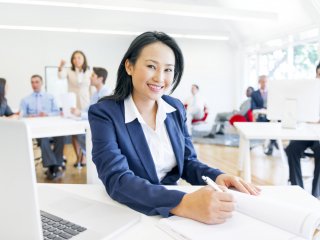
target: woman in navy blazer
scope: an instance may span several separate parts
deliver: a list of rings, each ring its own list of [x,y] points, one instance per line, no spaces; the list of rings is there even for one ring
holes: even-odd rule
[[[193,193],[187,194],[180,191],[167,189],[162,185],[174,185],[181,177],[193,185],[206,185],[201,177],[205,175],[214,180],[217,184],[228,187],[234,187],[243,192],[255,195],[260,192],[255,186],[247,183],[238,178],[228,175],[217,169],[211,168],[199,161],[186,127],[186,116],[183,104],[178,100],[163,93],[170,89],[172,93],[180,82],[183,70],[183,57],[180,49],[174,40],[163,32],[146,32],[137,37],[130,45],[119,66],[116,87],[113,95],[103,98],[96,104],[91,106],[89,112],[89,118],[92,134],[93,148],[92,152],[93,160],[96,165],[99,177],[105,186],[108,193],[113,199],[147,215],[155,215],[159,214],[165,217],[174,214],[207,223],[222,223],[230,216],[234,208],[234,204],[231,194],[224,192],[216,192],[211,188],[207,186]],[[167,137],[171,146],[163,150],[172,152],[171,157],[159,160],[165,165],[174,159],[174,165],[167,170],[163,177],[157,170],[158,159],[153,159],[153,154],[158,150],[154,145],[150,146],[149,142],[152,131],[156,133],[159,126],[163,126],[166,132],[161,141]],[[158,121],[162,109],[172,109],[167,111],[163,121]],[[136,114],[136,118],[126,120],[132,111]],[[126,104],[131,101],[131,109]]]

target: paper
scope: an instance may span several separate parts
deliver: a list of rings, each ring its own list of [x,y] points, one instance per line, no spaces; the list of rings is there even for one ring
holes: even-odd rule
[[[176,239],[199,240],[210,240],[215,239],[232,240],[236,239],[255,240],[278,240],[319,239],[314,236],[316,230],[320,225],[320,202],[308,194],[298,187],[266,187],[258,197],[231,191],[235,198],[236,202],[236,210],[233,214],[233,217],[222,224],[214,225],[207,225],[193,220],[175,216],[161,219],[158,226]]]

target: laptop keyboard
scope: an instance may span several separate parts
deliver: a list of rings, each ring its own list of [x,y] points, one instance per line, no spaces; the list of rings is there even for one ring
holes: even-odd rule
[[[58,217],[43,211],[39,211],[41,212],[42,227],[44,240],[61,240],[70,239],[75,236],[83,232],[88,229],[70,222]]]

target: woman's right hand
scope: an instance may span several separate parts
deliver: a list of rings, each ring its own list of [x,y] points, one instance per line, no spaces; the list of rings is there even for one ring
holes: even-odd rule
[[[191,193],[185,194],[180,203],[176,207],[171,210],[171,213],[175,215],[192,219],[201,222],[208,224],[217,224],[225,222],[227,218],[230,218],[235,208],[235,204],[233,198],[231,194],[227,192],[218,192],[214,190],[209,186],[206,186],[196,191]]]
[[[66,61],[62,59],[60,62],[59,69],[60,72],[65,65],[66,63]]]

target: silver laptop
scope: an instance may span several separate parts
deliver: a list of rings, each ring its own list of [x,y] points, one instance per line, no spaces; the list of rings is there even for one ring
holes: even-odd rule
[[[0,119],[0,157],[1,161],[0,188],[1,193],[0,202],[1,226],[0,239],[12,239],[16,240],[25,239],[35,240],[50,239],[70,239],[75,240],[86,239],[90,240],[101,239],[109,239],[136,223],[140,220],[141,214],[127,208],[104,203],[84,198],[78,195],[69,193],[50,186],[45,185],[41,186],[37,186],[36,182],[34,161],[30,134],[27,125],[22,121],[16,120]]]

